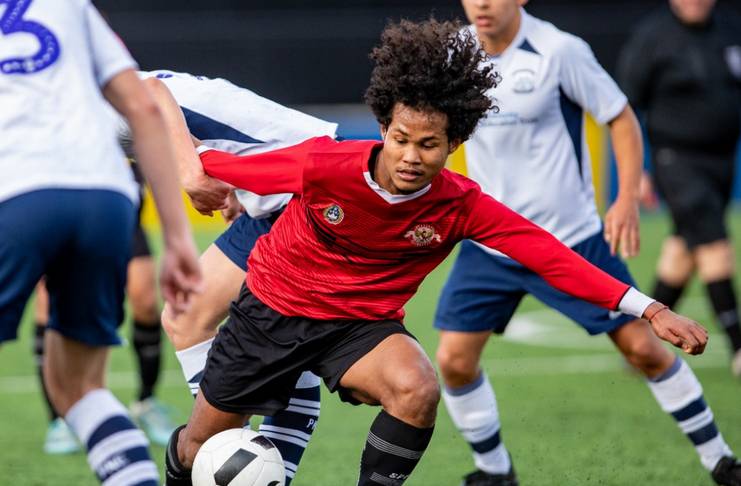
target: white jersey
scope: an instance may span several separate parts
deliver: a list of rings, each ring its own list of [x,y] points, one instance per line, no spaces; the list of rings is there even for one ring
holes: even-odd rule
[[[571,247],[598,232],[602,225],[595,205],[590,162],[584,136],[583,111],[590,112],[599,123],[609,122],[625,108],[627,100],[616,84],[598,63],[588,45],[579,38],[559,30],[551,24],[533,17],[521,9],[522,19],[520,29],[510,46],[500,55],[488,60],[501,75],[501,83],[489,93],[500,112],[490,111],[464,146],[468,175],[482,186],[484,191],[553,234],[566,245]]]
[[[157,77],[166,85],[181,108],[190,132],[210,147],[239,155],[269,151],[297,144],[309,138],[326,135],[335,137],[337,124],[327,122],[286,107],[262,97],[247,89],[239,87],[224,79],[215,79],[163,70],[139,73],[141,77]],[[238,190],[237,197],[249,215],[255,218],[263,217],[284,206],[293,195],[289,194],[262,196],[246,191]],[[127,127],[122,124],[120,138],[124,140],[129,137]]]
[[[12,1],[0,6],[0,187],[0,201],[31,191],[45,188],[108,189],[123,193],[135,201],[139,200],[137,189],[124,155],[116,142],[116,126],[108,115],[110,108],[100,92],[112,77],[124,70],[137,66],[117,36],[113,33],[88,0],[32,0],[24,2]]]

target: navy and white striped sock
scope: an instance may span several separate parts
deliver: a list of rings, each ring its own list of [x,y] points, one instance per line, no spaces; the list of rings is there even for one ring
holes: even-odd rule
[[[705,401],[701,385],[690,368],[681,358],[677,357],[671,368],[661,375],[647,382],[661,408],[675,419],[683,433],[688,437],[693,444],[703,465],[707,470],[711,471],[722,457],[732,455],[732,451],[724,440],[715,423],[712,411]]]
[[[318,421],[320,412],[320,378],[310,372],[304,372],[298,381],[286,409],[277,413],[271,417],[266,417],[258,429],[260,433],[271,440],[279,450],[283,458],[286,471],[286,486],[289,486],[296,473],[299,464]]]
[[[478,469],[490,474],[507,474],[512,466],[509,454],[501,439],[501,427],[495,393],[485,373],[481,371],[477,379],[467,385],[457,388],[444,387],[443,398],[450,416],[456,426],[473,451],[475,465]]]
[[[88,462],[103,486],[158,486],[159,478],[156,465],[150,457],[146,436],[131,421],[124,406],[107,389],[97,389],[88,393],[70,409],[65,419],[82,443],[86,445]]]

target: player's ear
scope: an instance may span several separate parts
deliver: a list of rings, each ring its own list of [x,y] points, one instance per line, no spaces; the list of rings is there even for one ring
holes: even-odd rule
[[[450,141],[449,148],[449,155],[456,151],[463,142],[461,139],[454,139]]]
[[[379,127],[382,138],[382,140],[384,140],[385,142],[387,132],[389,127],[383,124],[380,124]]]

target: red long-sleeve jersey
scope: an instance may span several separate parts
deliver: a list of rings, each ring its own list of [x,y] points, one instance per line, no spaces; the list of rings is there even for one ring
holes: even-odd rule
[[[207,174],[258,194],[291,193],[296,194],[269,233],[258,240],[248,260],[247,285],[260,300],[281,314],[319,319],[403,319],[403,305],[413,296],[422,280],[445,258],[461,239],[471,239],[501,251],[540,275],[557,289],[605,308],[615,309],[629,287],[593,266],[542,229],[482,192],[476,182],[445,169],[425,188],[412,195],[392,196],[373,182],[368,163],[382,147],[381,143],[370,141],[335,141],[327,137],[309,139],[297,146],[243,157],[208,149],[200,156]]]

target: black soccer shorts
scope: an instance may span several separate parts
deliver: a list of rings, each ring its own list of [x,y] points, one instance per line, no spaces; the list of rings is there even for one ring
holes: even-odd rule
[[[728,234],[725,223],[725,213],[730,200],[734,175],[734,154],[710,154],[682,149],[661,147],[653,150],[654,179],[659,193],[667,203],[673,221],[675,234],[683,238],[690,249],[697,246],[728,238]]]
[[[404,334],[414,338],[399,321],[387,320],[378,321],[356,320],[318,320],[301,317],[284,316],[264,304],[243,285],[238,300],[232,303],[228,320],[220,329],[212,345],[200,385],[204,398],[214,407],[225,412],[262,415],[272,415],[288,406],[290,396],[301,373],[308,370],[323,378],[330,391],[337,391],[343,401],[358,404],[349,391],[339,386],[339,381],[348,369],[385,339],[394,334]]]

